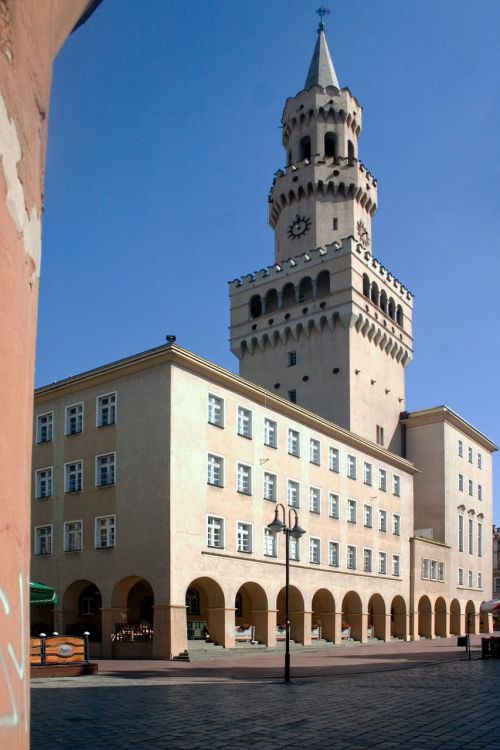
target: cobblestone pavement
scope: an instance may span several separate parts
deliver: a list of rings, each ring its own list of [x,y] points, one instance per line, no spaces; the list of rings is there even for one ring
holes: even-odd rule
[[[232,748],[242,745],[257,750],[340,748],[350,750],[402,748],[414,750],[500,749],[500,660],[479,660],[476,653],[472,661],[458,660],[414,665],[410,668],[371,672],[300,675],[287,686],[274,676],[244,677],[236,668],[233,676],[201,675],[195,671],[171,677],[152,672],[118,672],[88,677],[34,680],[32,684],[32,749],[97,750],[131,749],[164,750]]]

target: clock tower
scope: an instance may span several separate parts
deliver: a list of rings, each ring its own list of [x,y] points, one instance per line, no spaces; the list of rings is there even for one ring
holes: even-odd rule
[[[230,283],[231,309],[231,350],[239,359],[241,376],[397,453],[401,452],[400,414],[405,408],[404,368],[412,359],[412,294],[373,256],[371,223],[377,207],[377,182],[358,158],[358,142],[362,128],[362,107],[348,89],[340,87],[326,40],[322,19],[304,89],[286,102],[282,118],[283,143],[286,153],[286,166],[276,172],[269,195],[269,222],[275,233],[275,264]]]

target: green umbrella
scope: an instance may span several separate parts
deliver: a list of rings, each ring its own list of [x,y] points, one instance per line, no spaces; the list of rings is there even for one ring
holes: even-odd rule
[[[40,605],[41,604],[52,604],[57,605],[58,601],[58,596],[53,588],[37,582],[30,582],[30,604]]]

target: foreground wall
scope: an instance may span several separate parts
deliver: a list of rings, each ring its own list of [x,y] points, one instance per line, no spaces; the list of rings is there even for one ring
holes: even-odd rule
[[[33,384],[37,297],[40,265],[42,201],[49,98],[53,58],[77,22],[95,3],[84,0],[73,0],[68,4],[54,0],[0,0],[0,362],[0,412],[2,416],[2,439],[0,443],[0,474],[3,478],[0,506],[0,747],[9,748],[29,748],[28,672],[26,667],[28,624],[27,586],[29,571],[29,507]]]

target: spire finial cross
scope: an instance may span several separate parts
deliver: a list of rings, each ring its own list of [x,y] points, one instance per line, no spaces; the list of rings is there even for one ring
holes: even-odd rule
[[[321,7],[315,12],[319,15],[320,21],[318,29],[318,32],[323,31],[325,27],[323,19],[325,15],[329,15],[331,11],[323,6],[319,6]]]

